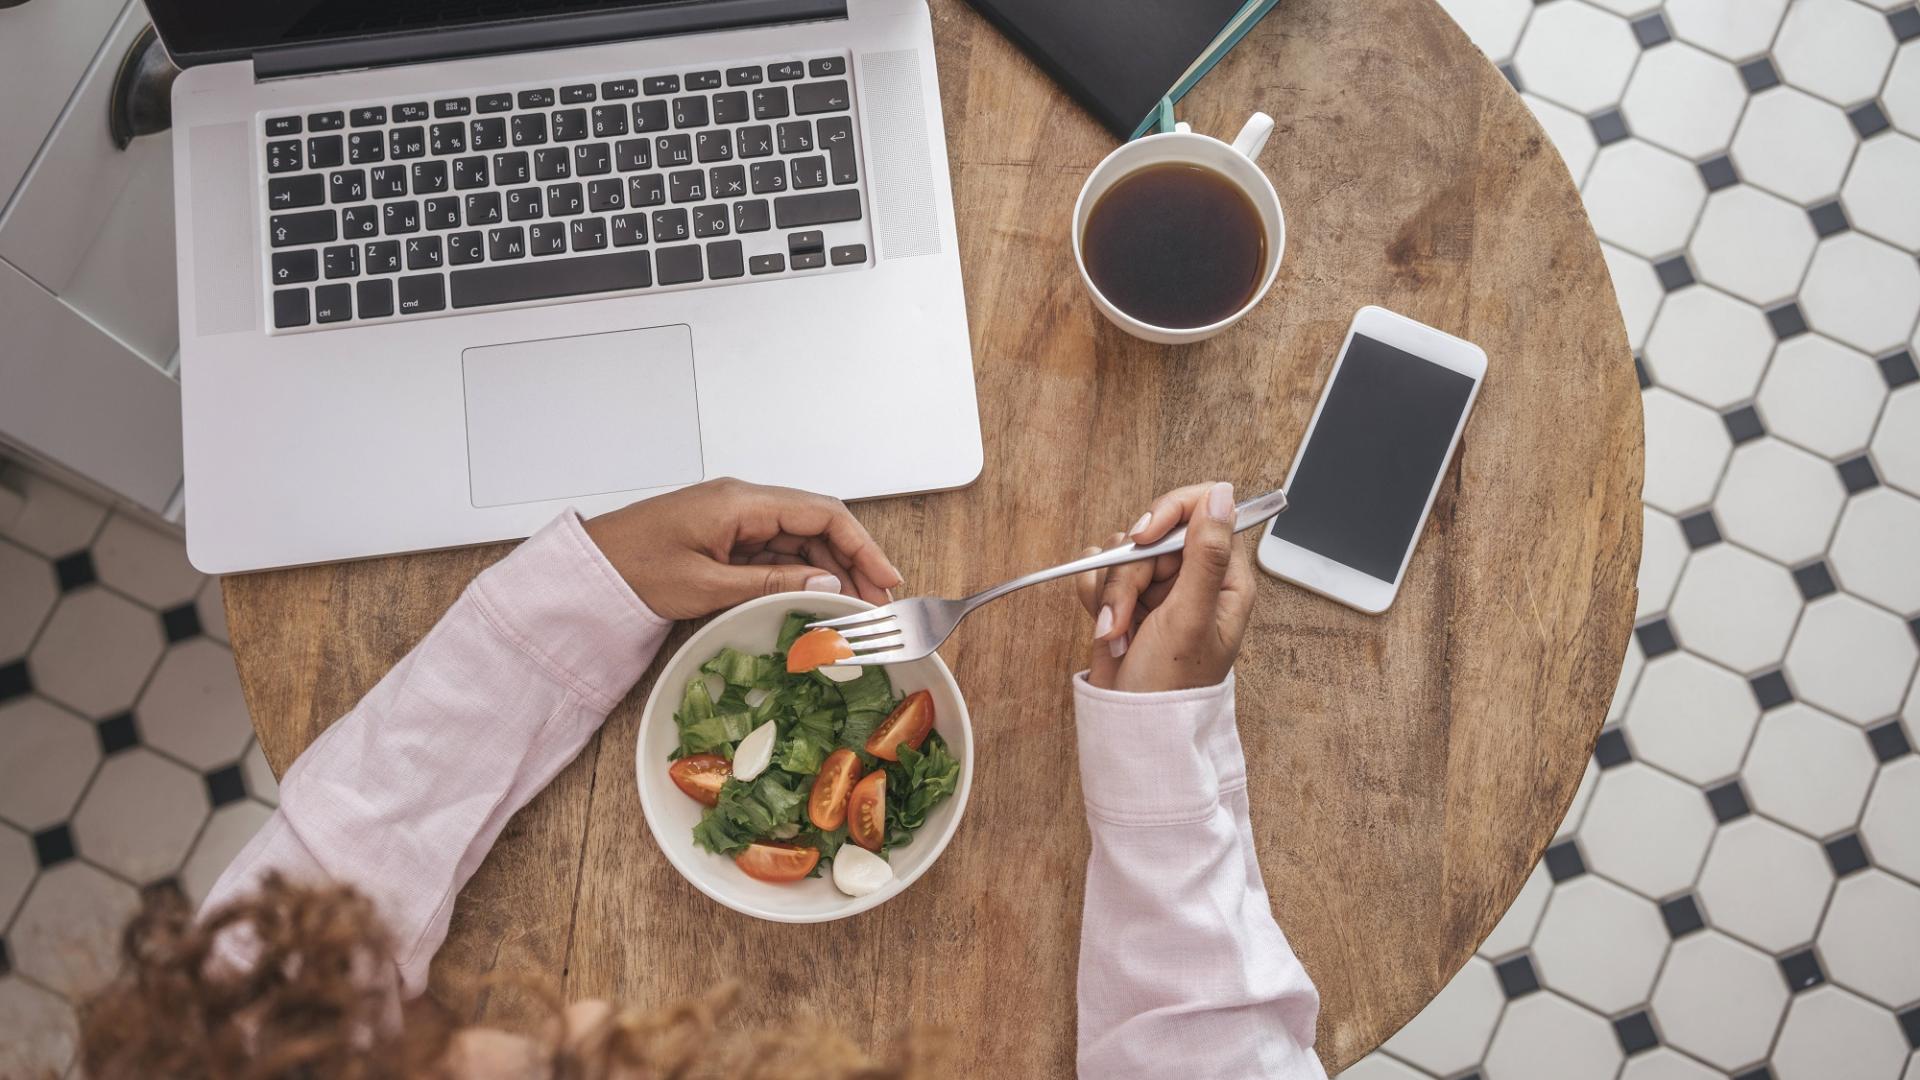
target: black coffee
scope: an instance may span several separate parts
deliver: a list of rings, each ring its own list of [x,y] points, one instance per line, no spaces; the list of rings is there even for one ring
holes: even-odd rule
[[[1183,329],[1208,325],[1233,315],[1254,296],[1265,268],[1265,229],[1257,207],[1236,183],[1209,169],[1178,162],[1146,166],[1121,178],[1102,195],[1089,213],[1082,237],[1082,256],[1093,283],[1112,304],[1136,319],[1160,327]]]

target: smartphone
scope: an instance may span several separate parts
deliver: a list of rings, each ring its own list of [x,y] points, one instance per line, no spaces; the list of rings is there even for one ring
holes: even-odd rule
[[[1379,307],[1369,305],[1357,312],[1285,481],[1289,505],[1263,536],[1258,552],[1259,565],[1271,574],[1367,613],[1381,613],[1393,602],[1447,466],[1466,423],[1487,365],[1484,352],[1474,344]]]

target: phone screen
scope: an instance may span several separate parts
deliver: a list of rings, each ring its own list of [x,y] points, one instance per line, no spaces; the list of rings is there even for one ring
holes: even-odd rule
[[[1273,535],[1388,583],[1397,577],[1474,386],[1474,378],[1355,332],[1289,487],[1287,511],[1274,519]]]

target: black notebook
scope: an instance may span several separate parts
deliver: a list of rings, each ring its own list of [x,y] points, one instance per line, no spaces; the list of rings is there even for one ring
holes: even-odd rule
[[[1121,140],[1132,138],[1150,127],[1161,99],[1178,100],[1278,0],[969,0]]]

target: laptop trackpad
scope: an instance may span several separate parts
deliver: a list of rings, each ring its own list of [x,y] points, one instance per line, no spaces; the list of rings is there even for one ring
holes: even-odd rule
[[[476,508],[693,483],[704,477],[690,328],[684,324],[636,330],[472,348],[463,353],[471,496]]]

